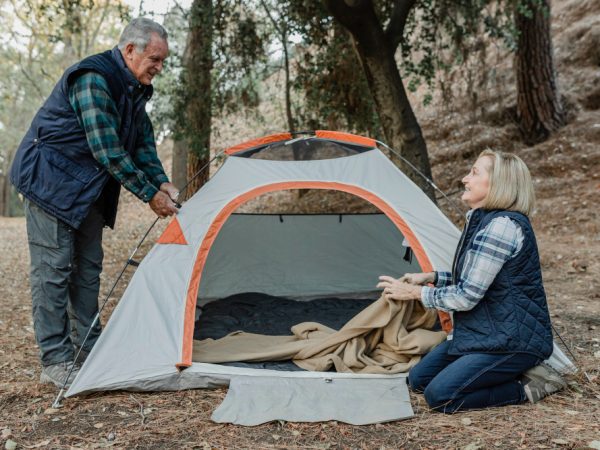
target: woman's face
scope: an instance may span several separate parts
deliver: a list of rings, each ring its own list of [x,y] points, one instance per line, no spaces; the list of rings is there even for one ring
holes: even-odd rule
[[[472,210],[483,206],[486,197],[489,191],[490,185],[490,176],[489,172],[492,164],[491,157],[487,156],[482,156],[475,162],[470,171],[469,174],[462,179],[465,189],[461,198]]]

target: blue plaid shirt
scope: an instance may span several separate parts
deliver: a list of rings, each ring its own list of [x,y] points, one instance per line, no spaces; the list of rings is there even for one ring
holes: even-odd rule
[[[435,287],[422,287],[421,299],[424,306],[448,312],[459,311],[467,311],[473,309],[483,297],[506,261],[516,256],[523,246],[523,234],[519,225],[507,217],[499,217],[494,219],[482,230],[478,232],[474,240],[473,247],[467,250],[464,264],[457,284],[452,284],[452,275],[448,272],[437,272],[437,281]],[[470,218],[472,211],[468,211],[467,216],[467,223]]]

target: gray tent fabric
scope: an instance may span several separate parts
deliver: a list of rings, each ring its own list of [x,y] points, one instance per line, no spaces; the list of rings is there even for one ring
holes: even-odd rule
[[[384,378],[359,377],[350,379],[322,377],[318,378],[266,377],[251,377],[239,376],[231,379],[228,392],[223,402],[213,413],[211,419],[216,422],[252,426],[276,420],[282,420],[296,422],[314,422],[334,420],[354,425],[365,425],[409,418],[414,415],[410,402],[405,375],[397,375]]]
[[[415,256],[423,270],[449,270],[460,233],[428,197],[376,147],[357,154],[340,158],[304,161],[274,161],[230,156],[210,180],[191,198],[186,202],[169,225],[180,230],[180,242],[160,240],[140,263],[98,341],[68,391],[67,396],[112,389],[153,390],[175,390],[183,387],[213,385],[218,377],[225,385],[237,368],[208,368],[192,361],[192,349],[196,303],[205,282],[203,268],[208,269],[208,259],[219,234],[239,206],[264,193],[309,186],[353,192],[381,209],[415,251]],[[342,294],[352,291],[340,284],[336,289]],[[239,256],[246,253],[247,247],[235,248]],[[361,264],[360,255],[354,254],[354,264]],[[236,275],[225,271],[222,275],[229,278]],[[311,243],[297,242],[299,246]],[[285,264],[294,264],[289,258]]]
[[[385,214],[303,215],[291,215],[233,214],[223,226],[211,249],[203,273],[198,295],[200,305],[209,300],[246,292],[267,292],[271,295],[282,296],[328,295],[337,293],[364,292],[374,289],[378,276],[384,273],[393,276],[422,271],[415,257],[408,261],[404,259],[406,248],[403,244],[404,236]]]

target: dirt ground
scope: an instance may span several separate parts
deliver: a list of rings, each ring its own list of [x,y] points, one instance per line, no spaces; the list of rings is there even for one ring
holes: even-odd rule
[[[514,92],[497,92],[491,107],[472,116],[460,109],[420,111],[421,124],[430,148],[435,182],[457,202],[459,182],[478,153],[487,146],[516,152],[529,164],[535,182],[538,205],[533,221],[540,248],[543,273],[553,324],[574,353],[581,372],[569,378],[569,388],[534,405],[529,404],[447,415],[431,412],[420,395],[411,394],[415,417],[405,421],[361,427],[334,422],[311,424],[277,422],[255,427],[242,427],[212,423],[209,416],[225,396],[225,389],[154,393],[109,392],[67,400],[60,410],[50,408],[57,390],[38,383],[40,369],[32,326],[28,279],[29,260],[24,218],[0,218],[0,443],[8,449],[13,442],[21,448],[250,448],[355,449],[388,448],[427,449],[563,449],[600,448],[600,222],[598,205],[600,200],[600,64],[599,1],[584,1],[576,9],[572,0],[555,7],[553,29],[560,81],[569,109],[569,123],[548,141],[528,148],[522,144],[515,126],[504,109],[514,100]],[[101,300],[105,297],[132,250],[154,219],[150,210],[127,193],[123,195],[116,231],[105,232],[105,267],[102,276]],[[324,199],[311,190],[298,201],[294,193],[263,199],[263,210],[295,211],[318,210],[330,202],[338,209],[364,210],[366,206],[339,195]],[[133,272],[131,267],[111,298],[102,317],[105,324]],[[139,252],[142,258],[167,223],[161,220]],[[462,217],[442,198],[439,206],[459,225]]]

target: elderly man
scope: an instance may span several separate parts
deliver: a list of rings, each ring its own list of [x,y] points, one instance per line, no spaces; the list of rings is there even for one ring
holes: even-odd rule
[[[157,156],[152,125],[145,111],[145,104],[151,98],[153,77],[160,73],[168,53],[167,34],[162,26],[148,19],[137,18],[124,29],[117,48],[86,58],[67,69],[44,104],[36,115],[17,152],[11,170],[11,181],[24,197],[31,265],[30,277],[34,328],[43,368],[40,381],[57,385],[69,384],[77,374],[78,362],[74,361],[75,350],[83,345],[81,354],[86,356],[102,332],[99,320],[94,326],[87,341],[82,343],[98,312],[98,298],[103,256],[102,231],[104,226],[114,227],[120,184],[146,203],[160,218],[176,214],[177,189],[169,181]]]

